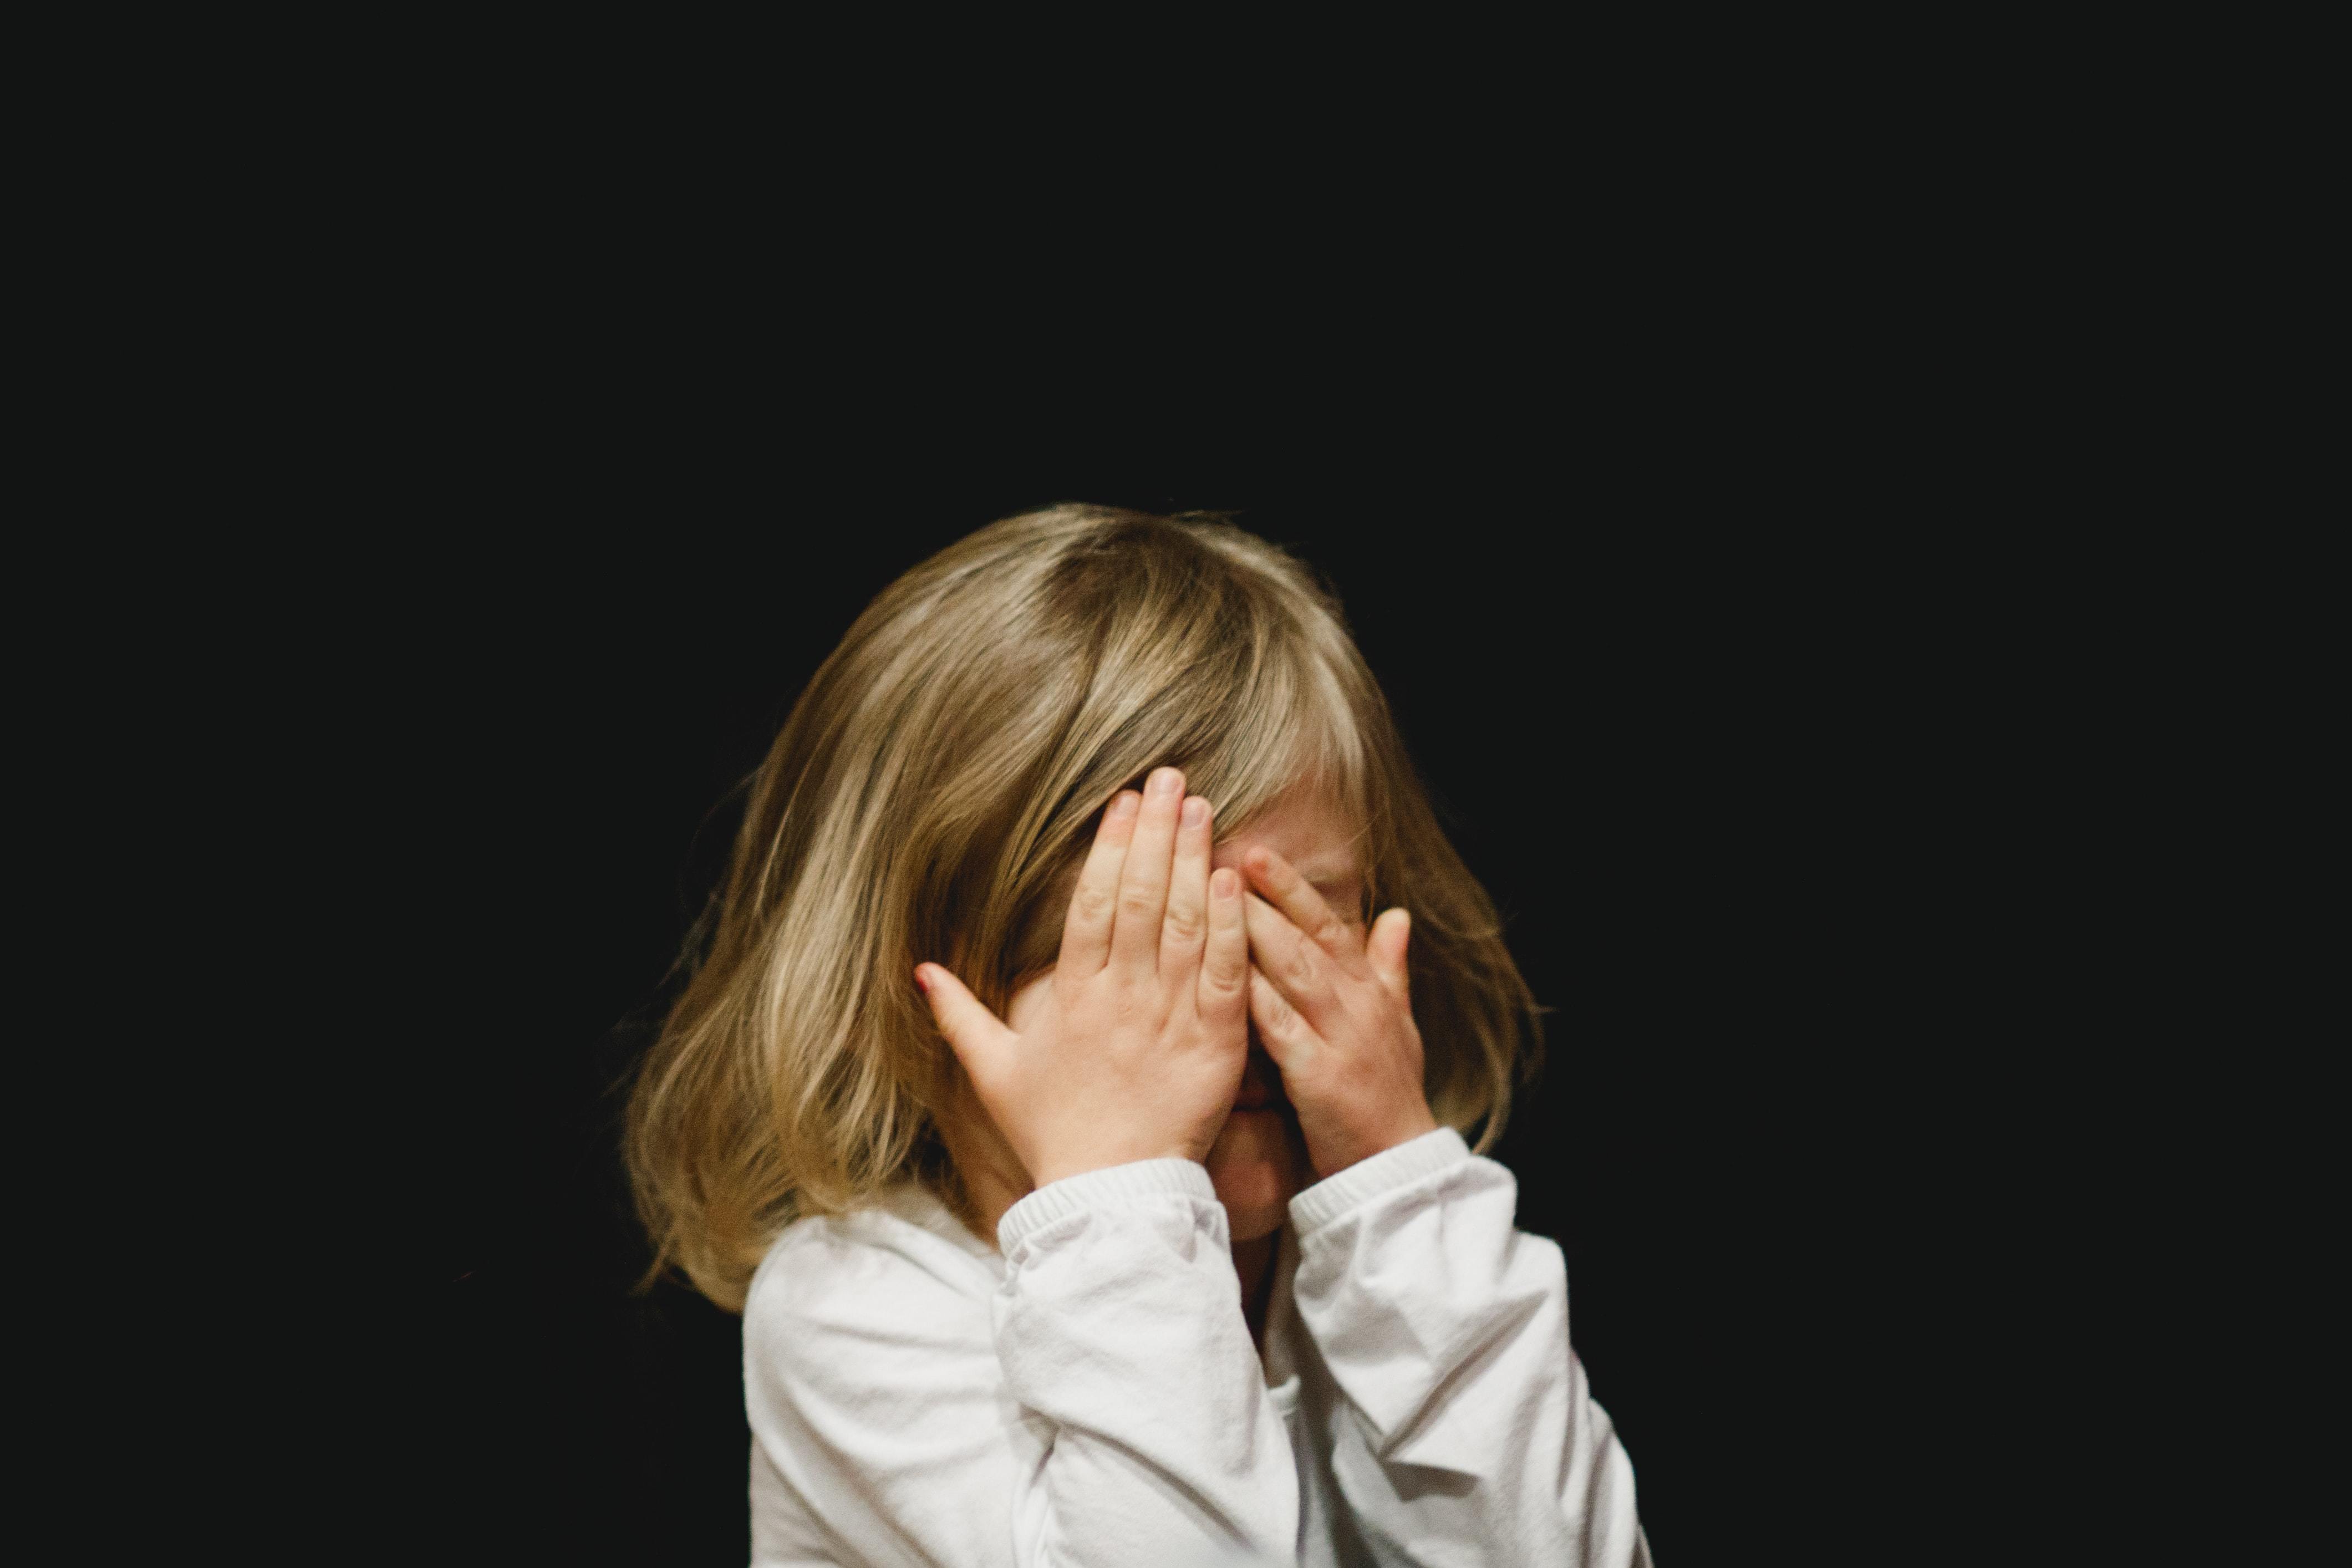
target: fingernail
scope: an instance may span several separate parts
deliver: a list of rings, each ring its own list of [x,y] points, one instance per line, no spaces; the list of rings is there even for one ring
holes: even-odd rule
[[[1134,815],[1139,806],[1141,796],[1134,791],[1121,791],[1115,797],[1109,807],[1109,816],[1115,818],[1122,818]]]
[[[1207,823],[1210,814],[1210,804],[1202,797],[1195,795],[1186,800],[1181,810],[1181,820],[1186,827],[1198,827]]]
[[[1148,782],[1149,792],[1156,796],[1164,798],[1175,796],[1182,791],[1183,776],[1180,771],[1172,767],[1166,767],[1154,771]]]
[[[1211,880],[1213,893],[1218,898],[1231,898],[1237,892],[1239,880],[1237,875],[1230,868],[1220,868],[1213,873]]]

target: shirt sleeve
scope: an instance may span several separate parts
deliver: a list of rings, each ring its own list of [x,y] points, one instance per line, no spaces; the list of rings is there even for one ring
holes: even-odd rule
[[[1061,1565],[1294,1561],[1298,1548],[1299,1489],[1297,1458],[1244,1321],[1223,1210],[1201,1164],[1160,1159],[1113,1167],[1052,1183],[1017,1203],[998,1226],[1006,1275],[993,1303],[994,1337],[1008,1391],[1039,1435],[1035,1463],[1015,1484],[1013,1534],[1018,1563]]]
[[[999,1226],[1004,1277],[992,1294],[948,1245],[898,1233],[888,1247],[842,1225],[811,1225],[790,1237],[754,1288],[745,1315],[747,1412],[755,1437],[754,1484],[774,1505],[754,1510],[754,1562],[942,1568],[1129,1568],[1295,1562],[1300,1508],[1297,1458],[1244,1322],[1223,1210],[1202,1166],[1173,1159],[1118,1166],[1052,1184],[1018,1203]]]
[[[1352,1166],[1298,1194],[1290,1205],[1299,1253],[1295,1306],[1348,1407],[1334,1425],[1333,1475],[1362,1536],[1383,1563],[1545,1564],[1642,1568],[1649,1560],[1638,1524],[1631,1465],[1570,1346],[1565,1259],[1556,1244],[1516,1230],[1516,1181],[1501,1164],[1472,1155],[1457,1132],[1444,1128]]]

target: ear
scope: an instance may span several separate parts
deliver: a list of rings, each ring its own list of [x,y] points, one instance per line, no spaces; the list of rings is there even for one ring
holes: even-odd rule
[[[1409,980],[1407,958],[1411,922],[1409,912],[1401,907],[1385,910],[1374,922],[1367,937],[1366,955],[1369,965],[1380,979],[1400,1000],[1409,1000]]]

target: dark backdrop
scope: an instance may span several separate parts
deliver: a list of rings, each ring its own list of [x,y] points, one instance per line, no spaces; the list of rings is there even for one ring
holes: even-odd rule
[[[1056,95],[1002,96],[990,110],[1055,124],[1025,158],[982,136],[912,135],[878,171],[856,155],[894,110],[785,133],[698,69],[698,113],[537,48],[528,76],[582,93],[583,112],[546,115],[494,87],[503,134],[478,134],[420,85],[346,147],[304,115],[248,114],[259,154],[219,156],[193,131],[135,139],[137,165],[189,169],[187,202],[122,252],[143,274],[63,321],[75,374],[155,424],[104,423],[43,533],[87,545],[86,574],[20,573],[27,609],[85,593],[158,637],[92,714],[137,743],[119,763],[65,743],[25,769],[123,790],[99,835],[26,834],[85,859],[94,910],[64,922],[107,972],[26,1048],[143,1081],[148,1058],[98,1047],[155,947],[218,943],[152,1055],[233,1082],[271,1137],[173,1106],[202,1155],[91,1226],[113,1267],[48,1275],[138,1312],[105,1364],[205,1363],[225,1412],[245,1413],[253,1357],[180,1327],[181,1292],[121,1266],[159,1209],[200,1233],[202,1289],[317,1400],[276,1426],[315,1468],[278,1474],[197,1408],[156,1396],[89,1402],[136,1482],[217,1456],[239,1528],[317,1479],[337,1494],[305,1561],[366,1561],[383,1533],[423,1535],[397,1562],[741,1563],[746,1469],[733,1321],[671,1285],[631,1295],[642,1260],[615,1164],[616,1086],[732,827],[727,797],[857,607],[908,564],[992,517],[1063,498],[1229,510],[1328,573],[1552,1023],[1550,1065],[1510,1128],[1526,1223],[1569,1251],[1574,1339],[1633,1457],[1646,1523],[1667,1567],[1776,1554],[1907,1556],[1919,1536],[2017,1529],[2017,1468],[2068,1472],[2101,1444],[2053,1372],[2009,1367],[1987,1329],[2008,1321],[2062,1359],[2088,1353],[2112,1325],[2049,1312],[2051,1265],[2098,1247],[2153,1160],[2102,1162],[2091,1186],[2030,1179],[2077,1162],[2159,1074],[2117,1006],[2177,1012],[2189,962],[2098,968],[2119,903],[2168,920],[2205,799],[2136,818],[2154,780],[2237,761],[2179,716],[2243,694],[2215,673],[2234,589],[2203,528],[2173,543],[2136,488],[2174,486],[2199,446],[2130,400],[2169,400],[2195,342],[2140,250],[2069,258],[2053,233],[2106,217],[2079,170],[2029,136],[2019,178],[1969,174],[1852,116],[1816,117],[1833,152],[1793,156],[1763,118],[1726,129],[1661,92],[1621,116],[1505,88],[1448,142],[1416,107],[1351,163],[1356,121],[1203,165],[1199,143],[1231,116],[1143,112],[1183,153],[1069,178],[1101,138]],[[111,1115],[29,1093],[24,1120],[71,1128],[82,1159],[43,1176],[74,1185],[121,1153]],[[2168,1229],[2148,1258],[2235,1281],[2237,1237]],[[79,616],[26,679],[45,690],[110,639]],[[189,877],[111,876],[97,847],[202,853]],[[2233,463],[2209,514],[2238,519],[2256,474]],[[2211,1126],[2183,1116],[2147,1135],[2199,1157]],[[2021,228],[2011,204],[2054,170],[2065,189]],[[1952,1455],[1931,1434],[1968,1422],[1998,1437]],[[1033,164],[1062,175],[1054,205],[1019,199]]]
[[[1812,479],[1795,496],[1780,436],[1685,403],[1661,420],[1633,397],[1602,417],[1520,398],[1491,416],[1303,423],[1086,415],[989,437],[850,405],[816,421],[752,419],[708,396],[672,405],[641,385],[610,406],[578,398],[512,425],[414,415],[422,451],[320,630],[349,651],[350,813],[366,823],[391,1049],[373,1089],[395,1109],[404,1190],[393,1239],[404,1337],[415,1336],[417,1493],[404,1502],[449,1552],[543,1561],[740,1563],[747,1549],[739,1323],[674,1282],[632,1293],[646,1258],[616,1161],[621,1088],[686,927],[717,877],[736,818],[734,792],[819,661],[871,595],[925,554],[1001,514],[1064,499],[1219,510],[1303,555],[1334,584],[1458,846],[1507,915],[1510,944],[1549,1015],[1549,1061],[1498,1151],[1521,1180],[1521,1224],[1567,1249],[1574,1342],[1634,1461],[1644,1518],[1663,1562],[1693,1563],[1780,1533],[1783,1515],[1843,1512],[1847,1466],[1873,1464],[1868,1327],[1930,1285],[1874,1261],[1908,1219],[1883,1187],[1920,1073],[1961,1023],[1946,906],[1979,844],[1955,801],[1998,787],[1960,756],[1967,706],[1922,626],[1942,613],[1932,537],[1866,517],[1868,495]]]

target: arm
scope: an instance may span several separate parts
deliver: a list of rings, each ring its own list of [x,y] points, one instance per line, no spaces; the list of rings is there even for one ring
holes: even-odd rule
[[[860,1564],[869,1568],[1039,1568],[1074,1564],[1222,1563],[1266,1542],[1296,1541],[1298,1485],[1282,1418],[1272,1407],[1243,1322],[1222,1224],[1200,1166],[1172,1161],[1129,1164],[1058,1183],[1019,1205],[1000,1227],[1008,1253],[1001,1286],[986,1256],[898,1217],[872,1213],[797,1226],[760,1274],[744,1315],[747,1412],[754,1435],[755,1561],[764,1564]]]
[[[992,1306],[995,1348],[1035,1457],[1017,1483],[1012,1533],[1021,1563],[1191,1564],[1251,1554],[1286,1562],[1297,1550],[1298,1481],[1286,1426],[1271,1402],[1242,1314],[1223,1214],[1201,1163],[1229,1111],[1246,1057],[1247,937],[1239,881],[1230,870],[1211,874],[1212,813],[1174,768],[1160,768],[1139,796],[1122,791],[1108,807],[1072,898],[1054,973],[1015,1031],[936,963],[917,969],[938,1023],[987,1113],[1035,1186],[998,1224],[1006,1277]]]
[[[1565,1265],[1557,1246],[1515,1229],[1516,1184],[1501,1165],[1471,1156],[1457,1132],[1437,1128],[1423,1090],[1423,1051],[1408,997],[1406,911],[1390,910],[1360,939],[1279,856],[1255,849],[1244,862],[1260,897],[1249,900],[1252,1015],[1295,1102],[1319,1181],[1290,1205],[1301,1258],[1294,1290],[1300,1316],[1353,1415],[1334,1433],[1333,1472],[1363,1533],[1387,1563],[1645,1564],[1628,1463],[1604,1414],[1592,1405],[1569,1342]]]
[[[1644,1565],[1630,1464],[1569,1345],[1565,1265],[1557,1245],[1515,1229],[1516,1183],[1500,1164],[1473,1156],[1450,1128],[1392,1147],[1304,1192],[1291,1204],[1301,1258],[1294,1289],[1298,1311],[1349,1408],[1338,1423],[1332,1468],[1360,1531],[1385,1562]]]
[[[1008,1392],[1041,1433],[1043,1461],[1017,1488],[1013,1526],[1019,1563],[1118,1564],[1211,1563],[1250,1552],[1287,1562],[1296,1551],[1299,1506],[1296,1464],[1284,1419],[1272,1405],[1242,1312],[1223,1213],[1202,1166],[1187,1160],[1153,1160],[1094,1171],[1045,1187],[1015,1205],[1000,1226],[1007,1278],[993,1304],[994,1337]]]

